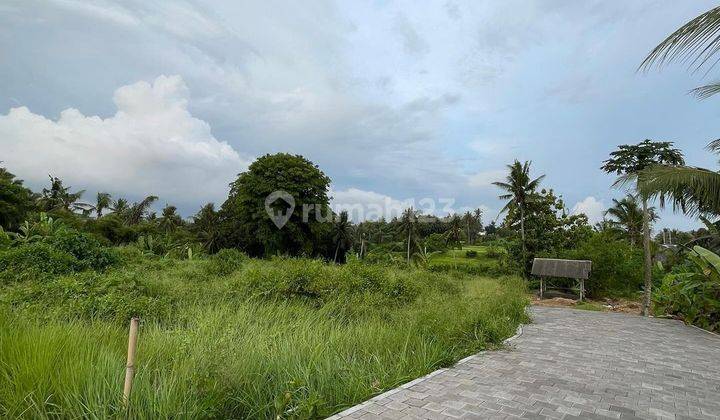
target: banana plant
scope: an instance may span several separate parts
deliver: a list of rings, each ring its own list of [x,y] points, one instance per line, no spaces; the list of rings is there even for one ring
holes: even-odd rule
[[[689,323],[711,330],[720,330],[720,256],[705,248],[695,245],[687,257],[693,266],[682,271],[666,275],[656,293],[655,298],[658,308],[666,313],[679,316]]]

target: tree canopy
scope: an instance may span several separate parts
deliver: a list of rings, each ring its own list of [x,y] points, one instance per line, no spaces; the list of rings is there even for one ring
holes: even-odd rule
[[[319,222],[332,216],[329,206],[328,192],[330,180],[317,166],[302,156],[283,153],[261,156],[251,164],[246,172],[241,173],[235,181],[230,184],[230,195],[220,209],[223,246],[241,248],[249,254],[258,256],[279,254],[298,255],[319,255],[327,252],[327,238],[322,231],[328,229]],[[295,203],[291,204],[280,198],[268,204],[272,212],[289,213],[287,222],[280,228],[273,223],[266,210],[266,200],[271,194],[281,191],[290,195]]]

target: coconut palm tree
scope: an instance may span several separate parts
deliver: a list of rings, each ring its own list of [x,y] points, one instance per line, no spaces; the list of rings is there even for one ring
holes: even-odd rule
[[[38,200],[38,206],[41,210],[46,211],[62,210],[69,211],[79,211],[86,210],[89,204],[78,202],[86,190],[81,190],[73,193],[69,191],[71,187],[64,187],[62,179],[49,175],[51,183],[50,188],[43,188],[42,195]]]
[[[193,223],[191,227],[203,245],[204,248],[210,253],[214,253],[218,251],[220,247],[219,215],[219,214],[215,209],[214,203],[208,203],[202,207],[198,213],[193,218]]]
[[[683,165],[667,165],[651,167],[641,173],[637,184],[643,193],[660,197],[663,206],[665,197],[670,198],[674,206],[689,214],[708,213],[716,216],[720,215],[720,173],[707,169]],[[691,20],[671,34],[650,52],[641,64],[640,69],[646,70],[654,66],[661,67],[673,61],[679,60],[688,64],[689,69],[697,71],[707,66],[708,71],[713,69],[718,60],[717,55],[720,50],[720,7],[716,7]],[[690,91],[702,100],[720,92],[720,82],[714,82]],[[715,153],[720,152],[720,139],[709,143],[708,148]]]
[[[690,70],[696,72],[707,66],[708,71],[712,69],[718,61],[716,56],[720,50],[720,7],[716,7],[698,16],[686,23],[670,35],[652,50],[640,65],[640,70],[647,70],[654,66],[661,67],[673,61],[679,60],[683,63],[687,63]],[[702,100],[720,92],[720,82],[714,82],[694,89],[690,92]]]
[[[453,247],[457,246],[461,248],[461,241],[463,230],[463,226],[462,219],[456,214],[450,218],[448,225],[448,229],[445,233],[445,239],[447,244],[453,244]]]
[[[88,204],[83,211],[84,215],[89,216],[94,211],[97,219],[101,218],[104,210],[108,209],[112,209],[112,201],[110,193],[98,192],[96,198],[96,205]]]
[[[499,196],[500,200],[509,200],[501,210],[500,215],[512,208],[517,208],[520,215],[520,228],[523,254],[526,250],[525,223],[525,210],[533,192],[535,191],[546,175],[542,175],[534,179],[530,178],[530,169],[531,161],[526,161],[522,164],[516,159],[513,164],[507,166],[509,172],[506,178],[505,182],[493,182],[493,184],[503,189],[506,193]]]
[[[601,169],[606,172],[620,175],[615,185],[623,185],[632,181],[636,181],[636,189],[640,191],[640,198],[642,199],[643,215],[644,280],[645,286],[643,304],[643,315],[648,316],[650,311],[651,302],[652,274],[652,251],[650,243],[650,215],[648,202],[651,197],[640,188],[640,173],[656,165],[680,166],[685,164],[682,153],[674,147],[672,142],[664,141],[657,142],[647,139],[634,145],[620,145],[616,151],[611,152],[609,159],[605,160]]]
[[[180,215],[177,214],[177,208],[171,205],[167,205],[163,208],[161,217],[159,219],[159,226],[162,231],[168,232],[172,232],[178,227],[182,225],[183,221]]]
[[[633,247],[641,239],[643,231],[643,212],[641,204],[636,195],[629,194],[620,200],[613,199],[613,206],[605,211],[605,215],[615,219],[608,220],[608,226],[621,230],[626,234],[629,241]],[[650,221],[656,221],[657,217],[653,207],[648,208]]]
[[[348,211],[341,211],[340,215],[335,220],[332,231],[333,240],[336,246],[335,249],[333,262],[337,262],[340,249],[346,250],[349,249],[352,243],[353,233],[352,225],[349,219]]]
[[[404,211],[400,220],[400,232],[405,239],[406,237],[407,247],[407,262],[410,263],[412,253],[411,248],[417,246],[417,232],[418,216],[417,211],[410,207]]]
[[[665,205],[667,200],[672,202],[674,208],[680,209],[688,215],[707,214],[720,217],[720,172],[698,167],[683,165],[654,165],[639,173],[638,180],[639,191],[651,197],[659,197],[661,206]],[[720,155],[720,140],[715,140],[706,147],[711,151]]]
[[[153,195],[145,197],[142,201],[134,203],[127,211],[126,223],[130,225],[138,224],[142,219],[148,215],[150,211],[150,207],[154,202],[158,200],[158,197]]]

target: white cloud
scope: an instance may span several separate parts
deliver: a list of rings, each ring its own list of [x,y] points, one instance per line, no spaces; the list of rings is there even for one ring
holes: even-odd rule
[[[481,188],[493,186],[492,185],[493,182],[504,181],[508,171],[501,169],[496,170],[491,170],[479,172],[469,176],[468,181],[468,185],[472,187],[476,187]]]
[[[161,202],[180,204],[222,200],[226,196],[228,184],[236,174],[247,167],[248,161],[228,144],[217,140],[206,122],[192,116],[187,108],[189,92],[182,78],[178,76],[159,76],[152,84],[142,81],[121,87],[115,91],[113,99],[118,111],[112,117],[87,116],[73,108],[64,109],[56,121],[34,113],[25,107],[12,108],[7,115],[0,115],[0,137],[5,163],[19,176],[34,184],[44,184],[48,173],[58,176],[74,187],[109,191],[116,195],[130,195],[155,194],[161,196]]]
[[[605,210],[605,206],[601,200],[599,200],[592,196],[588,196],[583,200],[575,204],[575,205],[572,209],[571,214],[577,214],[584,213],[588,218],[591,224],[597,223],[603,219],[603,214]]]
[[[418,208],[412,200],[408,200],[402,201],[380,193],[353,188],[349,188],[345,190],[330,191],[330,195],[332,199],[330,204],[334,211],[339,212],[344,210],[348,211],[350,219],[356,222],[367,220],[376,220],[382,217],[389,220],[395,217],[400,217],[403,211],[407,208],[412,206]]]

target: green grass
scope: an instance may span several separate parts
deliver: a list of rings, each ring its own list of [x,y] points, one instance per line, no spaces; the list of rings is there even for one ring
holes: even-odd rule
[[[429,266],[431,270],[441,271],[452,270],[456,269],[473,274],[485,274],[492,273],[498,269],[499,265],[499,254],[506,252],[502,248],[477,245],[465,245],[460,249],[450,249],[441,253],[433,254],[429,259]],[[466,254],[467,251],[473,251],[477,252],[477,256],[469,258]],[[491,255],[494,251],[495,255]]]
[[[0,418],[104,418],[125,416],[120,402],[127,342],[127,313],[145,310],[140,331],[136,378],[130,405],[131,415],[136,418],[317,418],[328,415],[483,349],[496,347],[504,338],[513,334],[518,323],[526,320],[524,310],[527,301],[523,282],[515,278],[492,279],[470,276],[457,280],[455,276],[412,269],[402,270],[356,263],[338,267],[307,260],[243,261],[237,264],[206,260],[186,261],[141,259],[105,274],[76,274],[9,284],[0,290]],[[148,304],[139,309],[119,298],[124,292]]]

